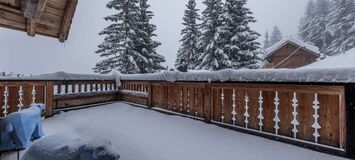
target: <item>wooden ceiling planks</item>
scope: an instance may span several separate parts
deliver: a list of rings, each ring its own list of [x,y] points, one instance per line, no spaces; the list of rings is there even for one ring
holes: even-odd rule
[[[9,10],[5,10],[1,9],[4,7],[0,7],[0,24],[1,27],[4,27],[21,31],[25,31],[26,29],[26,18],[24,18],[20,12],[13,12]]]
[[[50,37],[58,38],[60,42],[64,42],[68,37],[70,28],[77,4],[79,0],[0,0],[0,27],[8,28],[26,32],[30,36],[34,36],[37,34]]]
[[[3,4],[13,7],[18,7],[16,8],[20,7],[21,0],[0,0],[0,3]]]

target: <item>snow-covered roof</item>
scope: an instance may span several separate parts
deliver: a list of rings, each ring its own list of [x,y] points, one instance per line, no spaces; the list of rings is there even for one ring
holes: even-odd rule
[[[327,57],[326,59],[316,62],[304,67],[305,68],[311,69],[332,68],[347,68],[354,67],[355,69],[355,48],[353,49],[348,51],[344,54],[336,55],[338,56]]]
[[[0,77],[0,80],[113,80],[115,79],[115,75],[112,74],[108,75],[90,74],[78,74],[62,72],[57,72],[55,73],[49,74],[45,74],[33,76],[17,77]]]
[[[116,81],[126,80],[149,81],[163,81],[174,82],[178,81],[183,82],[192,82],[190,81],[199,82],[301,82],[324,83],[355,83],[355,67],[351,68],[322,69],[264,69],[248,70],[250,69],[236,70],[228,69],[215,72],[210,72],[206,71],[186,73],[178,72],[166,72],[154,74],[146,74],[124,75],[119,75]]]
[[[290,38],[286,38],[282,40],[268,48],[264,51],[264,59],[268,58],[269,57],[275,53],[277,51],[287,44],[291,43],[292,44],[301,47],[306,50],[310,51],[310,53],[315,54],[313,55],[319,56],[320,54],[319,48],[315,46],[302,41],[297,39]]]

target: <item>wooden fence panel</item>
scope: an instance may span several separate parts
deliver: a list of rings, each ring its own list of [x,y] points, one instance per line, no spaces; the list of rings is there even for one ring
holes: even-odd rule
[[[337,86],[307,86],[281,85],[245,84],[213,84],[212,89],[213,93],[212,97],[213,107],[213,121],[222,124],[230,125],[247,129],[251,131],[256,131],[301,141],[307,141],[308,143],[319,144],[340,149],[344,149],[344,139],[346,139],[345,130],[345,124],[339,120],[345,117],[341,112],[345,108],[343,100],[344,88]]]
[[[45,103],[46,99],[46,89],[45,82],[21,82],[18,81],[14,82],[0,82],[0,117],[4,117],[9,114],[15,112],[19,111],[20,108],[24,109],[28,107],[33,103]],[[5,104],[5,99],[7,99],[6,102],[6,107]],[[21,99],[20,97],[21,94]]]
[[[53,84],[53,90],[52,92],[54,95],[52,104],[54,105],[53,110],[63,109],[67,109],[73,107],[84,105],[88,105],[93,104],[118,100],[117,88],[115,81],[111,80],[104,80],[106,81],[98,80],[85,80],[81,81],[77,80],[75,81],[56,81],[52,82]]]

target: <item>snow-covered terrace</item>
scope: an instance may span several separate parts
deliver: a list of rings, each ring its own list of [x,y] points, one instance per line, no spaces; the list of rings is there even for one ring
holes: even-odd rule
[[[86,139],[98,137],[104,137],[111,141],[114,147],[123,159],[257,159],[300,159],[332,159],[341,159],[341,158],[286,144],[288,143],[323,152],[345,156],[352,157],[354,152],[353,136],[355,123],[353,107],[355,103],[355,68],[350,67],[346,68],[328,69],[317,68],[267,70],[224,70],[217,72],[194,72],[190,73],[168,72],[145,75],[122,75],[116,73],[104,76],[96,75],[72,74],[61,72],[39,76],[15,78],[0,78],[0,91],[4,96],[0,96],[1,113],[7,114],[18,110],[20,91],[24,91],[22,102],[27,106],[33,102],[47,104],[45,115],[52,118],[44,119],[44,127],[49,135],[55,134]],[[144,107],[139,108],[128,105],[121,102],[126,102]],[[70,111],[63,114],[57,114],[62,111]],[[173,115],[185,116],[190,118],[177,117]],[[224,129],[216,126],[228,128],[233,130]],[[167,115],[155,111],[171,114]]]
[[[209,124],[203,122],[177,116],[172,116],[141,108],[134,107],[124,103],[113,103],[115,104],[105,105],[98,107],[64,113],[45,120],[43,125],[47,135],[56,135],[67,136],[72,138],[93,139],[98,137],[110,140],[114,148],[121,156],[121,160],[214,160],[218,159],[223,160],[229,160],[233,159],[244,160],[263,160],[267,159],[274,160],[296,160],[300,159],[315,160],[337,160],[342,158],[313,151],[290,145],[225,129]],[[7,154],[1,160],[11,160],[15,159],[14,154]]]

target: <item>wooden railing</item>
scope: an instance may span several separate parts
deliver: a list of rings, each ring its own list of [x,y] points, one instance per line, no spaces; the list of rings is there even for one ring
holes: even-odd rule
[[[56,111],[64,109],[69,109],[72,107],[94,104],[103,102],[116,101],[118,100],[118,89],[115,80],[68,80],[48,80],[44,81],[38,80],[12,80],[0,81],[0,118],[5,117],[9,114],[23,109],[34,103],[44,103],[46,106],[45,116],[52,116]]]
[[[151,87],[150,83],[146,82],[138,81],[131,82],[129,81],[125,81],[123,82],[122,82],[120,90],[120,98],[119,98],[121,101],[132,102],[143,105],[148,106],[152,105],[151,104],[150,98],[148,98]]]
[[[43,103],[47,105],[47,106],[52,106],[51,101],[51,93],[47,91],[51,88],[51,84],[47,82],[41,81],[23,82],[25,81],[9,81],[5,82],[0,82],[0,93],[2,93],[0,97],[1,115],[0,117],[5,117],[12,112],[16,112],[25,108],[29,106],[34,103]],[[46,115],[51,114],[51,107],[46,108]]]
[[[122,81],[123,88],[132,92],[141,92],[136,89],[142,86],[146,86],[148,92],[146,96],[137,96],[134,94],[121,93],[120,97],[125,97],[124,100],[133,103],[142,104],[159,111],[175,114],[187,116],[232,129],[294,144],[318,150],[344,155],[348,153],[352,146],[349,142],[353,139],[347,127],[351,123],[347,117],[347,113],[345,97],[346,90],[345,85],[335,84],[294,84],[274,83],[222,83],[182,82],[160,82]]]
[[[53,105],[56,110],[68,108],[83,105],[92,104],[111,101],[118,100],[117,89],[115,81],[111,80],[111,81],[107,80],[103,81],[99,80],[84,81],[79,80],[75,81],[53,81],[53,91],[54,95],[53,100]]]
[[[43,103],[47,106],[44,116],[51,116],[58,111],[75,108],[78,106],[95,104],[119,100],[136,104],[158,111],[185,116],[239,131],[310,148],[316,150],[345,155],[349,157],[355,157],[355,85],[351,84],[315,83],[285,83],[265,82],[261,83],[215,82],[178,82],[122,80],[120,86],[116,86],[116,80],[107,79],[101,80],[93,79],[77,80],[0,80],[0,87],[0,117],[4,117],[12,112],[16,112],[34,103]]]

